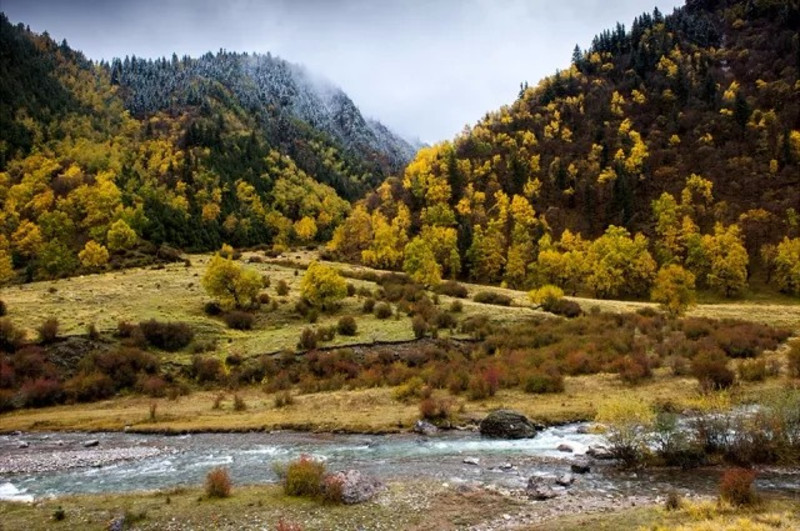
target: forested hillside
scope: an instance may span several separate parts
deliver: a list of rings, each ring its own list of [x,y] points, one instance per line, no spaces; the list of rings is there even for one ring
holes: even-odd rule
[[[727,297],[743,292],[754,276],[792,294],[800,292],[800,242],[797,238],[800,191],[800,41],[800,4],[795,0],[692,0],[667,17],[657,11],[638,16],[629,30],[622,25],[599,34],[586,52],[576,48],[571,66],[533,86],[522,85],[517,101],[490,114],[453,140],[421,151],[400,177],[390,179],[356,207],[347,222],[338,229],[329,247],[336,256],[382,267],[403,268],[429,283],[442,276],[459,276],[522,287],[553,283],[573,292],[585,292],[600,296],[646,296],[660,266],[675,265],[701,288],[714,288]]]
[[[217,249],[224,241],[239,246],[262,244],[278,246],[327,240],[349,209],[348,201],[362,196],[392,172],[399,172],[414,149],[377,122],[365,120],[343,91],[311,78],[307,72],[278,58],[225,53],[194,58],[148,61],[130,58],[97,64],[45,34],[38,35],[0,16],[0,281],[57,277],[117,265],[147,262],[163,243],[189,250]]]

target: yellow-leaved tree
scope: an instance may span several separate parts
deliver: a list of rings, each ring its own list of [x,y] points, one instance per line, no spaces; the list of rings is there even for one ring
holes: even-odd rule
[[[702,240],[703,248],[709,264],[709,271],[707,277],[708,285],[717,290],[727,297],[731,297],[738,294],[747,287],[747,269],[749,258],[741,237],[741,232],[738,226],[734,224],[727,227],[717,222],[713,235],[703,235]]]
[[[260,274],[255,270],[243,267],[229,256],[225,257],[222,253],[217,253],[210,260],[202,280],[202,284],[207,293],[218,300],[221,306],[226,309],[236,308],[240,309],[249,308],[255,306],[259,292],[263,285],[263,281]]]
[[[417,236],[405,247],[405,257],[403,265],[403,269],[411,277],[413,281],[426,286],[433,286],[438,284],[441,280],[441,268],[437,262],[434,252],[424,238]]]
[[[11,257],[7,251],[0,249],[0,286],[6,283],[13,278],[14,273],[13,269],[13,265]]]
[[[340,300],[344,299],[347,295],[347,287],[345,279],[333,268],[313,260],[309,266],[301,282],[301,294],[304,299],[313,306],[326,310],[335,308]]]
[[[93,240],[89,240],[85,245],[83,249],[79,252],[78,256],[83,266],[90,269],[97,269],[108,263],[109,257],[109,253],[107,248]]]
[[[107,235],[107,240],[108,248],[112,251],[116,251],[129,249],[135,245],[137,241],[137,234],[124,220],[120,219],[113,223],[109,229]]]
[[[651,294],[651,300],[660,304],[663,309],[672,317],[682,316],[695,302],[695,275],[676,264],[666,266],[659,270]]]

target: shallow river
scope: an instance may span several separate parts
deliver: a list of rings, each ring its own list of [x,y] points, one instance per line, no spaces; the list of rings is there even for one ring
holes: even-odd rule
[[[416,478],[432,479],[453,483],[476,481],[508,488],[523,488],[529,476],[536,474],[555,477],[570,471],[570,463],[589,462],[584,454],[589,445],[603,443],[602,438],[596,435],[579,433],[579,423],[567,426],[548,428],[532,439],[509,441],[485,439],[472,432],[450,432],[430,437],[411,434],[382,436],[311,434],[289,432],[234,434],[199,434],[180,436],[141,435],[118,433],[37,433],[0,436],[0,499],[27,501],[36,498],[69,494],[150,490],[201,484],[209,470],[216,466],[226,466],[236,484],[270,483],[278,480],[272,466],[306,454],[325,460],[329,470],[355,468],[389,481]],[[712,493],[717,487],[719,470],[621,472],[606,462],[591,461],[592,471],[573,486],[570,490],[608,493],[609,497],[630,494],[658,496],[672,488],[699,493]],[[759,474],[758,488],[800,494],[800,471],[764,471]],[[569,444],[575,452],[567,453],[556,450],[561,443]],[[475,458],[479,464],[465,464],[465,458]],[[84,447],[89,440],[97,440],[97,446]]]

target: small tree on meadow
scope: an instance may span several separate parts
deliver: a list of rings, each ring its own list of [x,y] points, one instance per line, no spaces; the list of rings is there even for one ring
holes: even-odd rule
[[[125,221],[120,219],[113,223],[109,229],[107,235],[108,248],[112,251],[116,251],[129,249],[135,245],[137,241],[137,234]]]
[[[335,269],[315,261],[313,261],[309,266],[301,282],[301,296],[313,306],[324,310],[335,307],[340,300],[344,299],[347,295],[347,286],[345,280]]]
[[[231,258],[227,258],[218,253],[209,262],[201,283],[209,295],[218,299],[221,306],[226,309],[242,309],[249,308],[255,305],[262,286],[262,277],[257,271],[243,267]]]
[[[695,275],[678,265],[668,265],[659,270],[651,294],[651,300],[659,304],[670,316],[675,317],[683,315],[695,302]]]
[[[422,237],[416,237],[405,247],[403,269],[411,278],[415,282],[427,286],[433,286],[438,285],[441,281],[441,266],[437,263],[435,255],[428,243]]]
[[[109,253],[107,248],[93,240],[89,240],[84,247],[79,253],[79,258],[83,266],[90,269],[97,269],[107,264],[109,257]]]

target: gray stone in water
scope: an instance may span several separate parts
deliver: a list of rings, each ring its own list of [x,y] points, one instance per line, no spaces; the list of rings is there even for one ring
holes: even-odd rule
[[[558,495],[553,489],[546,484],[544,478],[537,476],[533,476],[529,478],[526,488],[526,493],[531,500],[542,501],[554,498]]]
[[[26,441],[22,441],[18,444],[18,448],[20,449],[24,449],[29,447],[31,445]]]
[[[500,468],[502,470],[510,470],[516,468],[510,463],[503,463],[497,468]]]
[[[413,431],[416,433],[428,436],[438,433],[438,428],[432,424],[424,420],[417,420],[414,426]]]
[[[339,471],[333,475],[334,480],[341,482],[342,490],[342,502],[345,504],[355,504],[365,502],[374,497],[384,486],[382,482],[374,478],[369,477],[356,470]]]
[[[598,460],[610,460],[614,458],[613,454],[607,447],[600,445],[596,445],[594,446],[590,446],[586,453],[586,455]]]
[[[558,445],[557,449],[558,451],[571,453],[575,450],[568,444],[563,443]]]
[[[583,464],[572,464],[571,467],[571,472],[575,473],[576,474],[587,474],[591,471],[591,467],[589,465]]]
[[[558,485],[562,486],[567,487],[573,484],[575,480],[574,476],[571,474],[564,474],[556,479],[555,482]]]
[[[543,426],[535,424],[520,413],[508,410],[499,410],[491,413],[480,422],[480,433],[488,437],[508,439],[518,439],[534,437],[539,430],[543,429]]]
[[[83,446],[88,448],[89,447],[95,447],[99,445],[99,440],[95,439],[91,439],[93,440],[88,440],[83,443]]]
[[[477,458],[471,457],[467,457],[463,459],[463,463],[478,466],[479,464],[479,459]]]

